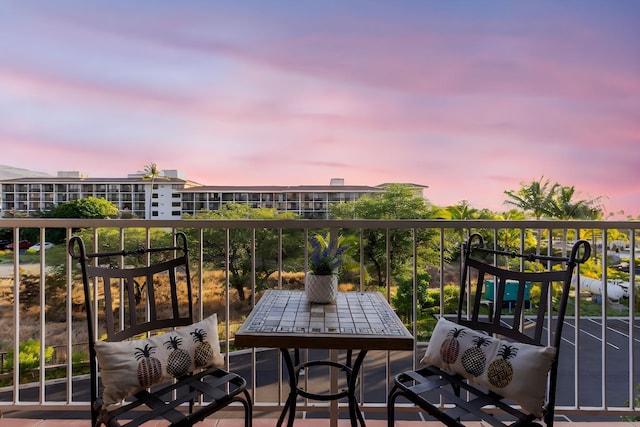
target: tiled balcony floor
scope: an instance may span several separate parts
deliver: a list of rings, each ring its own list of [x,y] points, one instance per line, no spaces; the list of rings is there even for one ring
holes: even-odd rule
[[[46,420],[40,419],[6,418],[0,418],[0,427],[86,427],[90,424],[88,420],[72,420],[56,419]],[[601,422],[561,422],[557,421],[554,425],[558,427],[640,427],[640,422],[629,423],[629,422],[610,422],[605,423]],[[197,425],[200,427],[243,427],[243,420],[239,419],[218,419],[210,418]],[[328,427],[329,423],[329,419],[296,419],[295,424],[296,427]],[[415,421],[396,421],[396,427],[440,427],[443,425],[434,421],[427,421],[423,422]],[[273,418],[255,418],[253,421],[253,427],[274,427],[277,420]],[[386,421],[382,420],[367,420],[367,427],[386,427]],[[161,427],[166,426],[166,423],[160,422],[151,422],[145,425],[147,427]],[[349,420],[339,420],[339,427],[350,427]],[[479,423],[467,424],[471,427],[485,427],[488,425]]]

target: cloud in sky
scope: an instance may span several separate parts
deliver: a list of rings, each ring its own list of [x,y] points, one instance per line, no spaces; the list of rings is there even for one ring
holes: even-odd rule
[[[424,195],[437,205],[450,205],[466,199],[474,207],[504,211],[504,191],[543,177],[576,188],[581,199],[602,197],[607,211],[640,216],[640,16],[640,3],[599,0],[537,1],[349,1],[300,2],[292,0],[146,2],[61,0],[57,2],[4,0],[0,23],[0,163],[54,174],[60,170],[80,170],[94,177],[122,177],[154,161],[161,169],[183,169],[189,178],[208,185],[274,185],[327,184],[332,177],[344,177],[347,184],[374,185],[386,182],[409,182],[429,186]]]

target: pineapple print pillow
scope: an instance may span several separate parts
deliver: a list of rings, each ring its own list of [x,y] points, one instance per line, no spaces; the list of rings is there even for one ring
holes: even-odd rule
[[[546,395],[547,374],[557,353],[555,347],[545,347],[518,343],[502,340],[462,326],[442,318],[438,322],[421,363],[433,365],[446,370],[455,372],[471,381],[521,405],[522,408],[540,418]]]
[[[157,335],[146,339],[117,342],[97,341],[95,345],[102,382],[104,386],[103,397],[104,407],[117,403],[141,390],[186,374],[197,369],[212,366],[223,366],[224,360],[221,355],[218,336],[217,315],[213,314],[208,318],[187,327]]]

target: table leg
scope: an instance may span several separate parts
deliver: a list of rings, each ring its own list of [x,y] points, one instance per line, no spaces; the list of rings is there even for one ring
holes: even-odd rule
[[[346,395],[348,402],[351,427],[357,427],[358,421],[361,427],[365,427],[365,421],[357,401],[356,394],[356,389],[358,381],[359,372],[367,352],[366,350],[360,350],[354,363],[352,363],[352,350],[347,350],[345,367],[344,371],[347,376],[347,391]],[[330,402],[330,427],[337,427],[339,415],[338,401],[335,399]],[[338,371],[332,368],[330,380],[330,392],[336,396],[338,393]],[[331,362],[338,366],[338,350],[330,349]]]
[[[288,349],[281,348],[280,350],[285,362],[289,377],[289,382],[290,392],[282,412],[277,423],[277,427],[281,427],[285,417],[288,413],[287,427],[293,427],[295,416],[297,396],[297,381],[294,367],[294,363],[292,360]],[[296,349],[296,363],[298,363],[298,354]]]
[[[359,372],[368,350],[360,350],[355,362],[352,367],[351,366],[352,354],[351,350],[348,350],[347,359],[347,366],[352,368],[351,373],[348,377],[348,396],[351,427],[357,427],[357,422],[360,422],[361,427],[365,427],[365,423],[364,418],[358,404],[356,397],[356,388],[358,381]]]
[[[337,398],[330,401],[329,416],[330,414],[330,427],[337,427],[338,425],[339,411]],[[330,369],[330,390],[331,394],[338,394],[338,373],[337,369]],[[338,364],[338,350],[334,349],[330,349],[330,360],[334,363]]]
[[[351,427],[357,427],[359,421],[361,427],[365,427],[365,422],[356,397],[356,388],[358,381],[359,372],[367,352],[366,350],[361,350],[353,363],[352,350],[347,350],[345,365],[338,362],[338,350],[330,349],[330,361],[310,361],[300,364],[299,349],[294,349],[295,363],[292,359],[289,349],[280,348],[288,372],[290,392],[282,412],[279,417],[276,427],[282,427],[285,417],[287,417],[287,427],[293,427],[295,416],[297,398],[299,394],[305,397],[318,400],[330,401],[330,427],[337,427],[339,416],[339,399],[346,397],[348,401],[349,412]],[[318,395],[298,388],[298,373],[300,369],[313,366],[327,366],[331,367],[330,382],[330,395]],[[338,375],[340,371],[346,373],[347,385],[347,390],[338,391]]]

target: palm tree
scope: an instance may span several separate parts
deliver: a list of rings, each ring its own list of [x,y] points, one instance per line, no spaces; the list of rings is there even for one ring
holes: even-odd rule
[[[472,208],[469,204],[467,200],[460,200],[457,205],[450,206],[446,207],[442,214],[443,218],[454,220],[458,220],[477,219],[478,215],[478,209]],[[458,242],[463,242],[465,239],[463,234],[465,230],[460,229],[456,231]]]
[[[575,194],[575,187],[560,186],[558,190],[551,206],[550,212],[552,217],[564,220],[573,219],[596,219],[598,213],[598,209],[594,207],[597,203],[599,199],[589,200],[582,200],[574,201],[572,200]]]
[[[477,218],[478,209],[472,208],[467,200],[460,200],[457,205],[447,207],[446,210],[449,214],[449,219],[455,219],[459,220],[472,219]]]
[[[146,198],[147,198],[146,203],[147,206],[151,206],[151,203],[153,199],[154,187],[154,181],[160,176],[160,172],[157,167],[156,163],[152,162],[144,166],[144,174],[142,180],[151,180],[151,191],[148,192]]]
[[[602,213],[599,207],[600,202],[600,198],[589,200],[581,200],[573,201],[574,195],[576,195],[574,187],[561,186],[558,191],[551,207],[552,217],[564,220],[579,219],[589,219],[594,220],[602,217]],[[562,255],[566,255],[566,245],[567,231],[565,228],[562,242],[563,244]]]
[[[160,174],[160,172],[157,167],[156,163],[151,163],[149,164],[144,166],[144,174],[143,179],[147,180],[151,180],[153,182]]]
[[[549,179],[545,180],[542,176],[539,181],[531,181],[528,185],[522,182],[519,191],[510,190],[503,192],[510,198],[505,201],[505,204],[510,204],[520,208],[526,212],[528,211],[532,212],[536,220],[540,219],[544,216],[552,216],[552,209],[553,203],[559,184],[557,183],[551,184]],[[538,229],[536,254],[540,254],[540,250],[542,234],[542,230]]]
[[[543,181],[544,177],[541,177],[539,181],[532,181],[528,184],[522,183],[520,189],[516,191],[512,190],[508,190],[504,192],[509,198],[503,203],[512,205],[521,209],[526,212],[531,212],[538,221],[544,216],[552,216],[552,209],[553,203],[559,184],[555,182],[552,186],[549,179]]]

